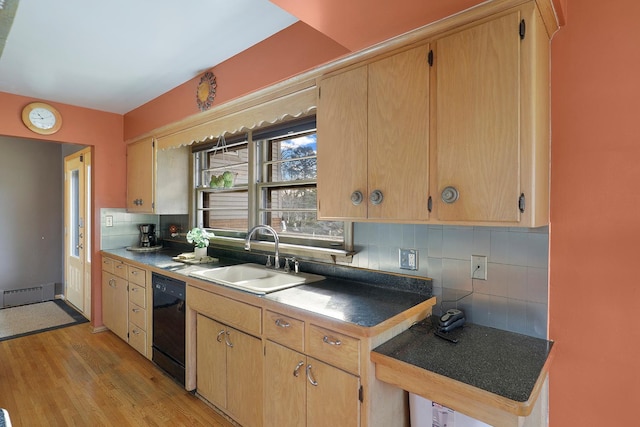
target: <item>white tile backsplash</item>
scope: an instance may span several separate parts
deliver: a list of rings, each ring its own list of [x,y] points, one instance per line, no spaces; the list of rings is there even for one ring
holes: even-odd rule
[[[517,228],[444,226],[435,225],[356,223],[354,227],[355,245],[360,249],[354,257],[352,265],[365,268],[433,278],[434,294],[440,302],[444,290],[445,298],[451,299],[449,295],[455,295],[454,299],[473,290],[473,295],[462,299],[456,303],[444,303],[444,309],[456,305],[465,310],[470,321],[481,324],[544,338],[547,334],[548,278],[548,249],[549,241],[548,226],[533,229]],[[470,280],[470,255],[484,255],[488,257],[488,281]],[[417,249],[419,254],[418,271],[399,269],[398,252],[400,248]],[[439,304],[433,312],[439,313]]]
[[[100,249],[114,249],[138,245],[140,234],[138,224],[156,224],[156,232],[159,228],[159,215],[127,213],[126,209],[116,208],[101,208],[101,242]],[[109,227],[106,226],[106,215],[112,216],[113,220],[113,226]]]

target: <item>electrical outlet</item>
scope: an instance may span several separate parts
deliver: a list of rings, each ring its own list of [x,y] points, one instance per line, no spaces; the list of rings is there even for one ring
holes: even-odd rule
[[[112,215],[109,215],[105,216],[105,227],[113,227],[113,217]]]
[[[401,269],[414,270],[418,270],[418,251],[414,249],[399,249],[399,266]]]
[[[477,255],[471,255],[471,279],[487,280],[487,256]]]

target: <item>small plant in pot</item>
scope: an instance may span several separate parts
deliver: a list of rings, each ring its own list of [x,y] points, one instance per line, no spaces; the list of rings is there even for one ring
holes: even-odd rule
[[[209,245],[209,239],[215,236],[212,232],[208,232],[201,228],[195,227],[188,232],[186,237],[188,242],[194,244],[195,250],[194,248],[195,258],[202,258],[207,256],[207,248]]]

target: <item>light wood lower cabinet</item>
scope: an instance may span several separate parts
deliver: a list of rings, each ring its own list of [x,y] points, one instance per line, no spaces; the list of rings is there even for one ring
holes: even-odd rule
[[[263,392],[263,375],[262,344],[261,340],[202,315],[198,313],[196,326],[197,354],[197,390],[200,395],[221,409],[225,411],[240,424],[247,427],[262,426],[263,416],[262,406]]]
[[[326,321],[325,317],[253,296],[235,295],[223,288],[218,294],[215,286],[194,284],[187,285],[186,390],[196,390],[199,396],[214,405],[244,427],[262,426],[331,427],[405,427],[408,416],[406,392],[377,380],[370,356],[371,349],[391,338],[431,313],[432,299],[407,310],[382,327],[370,329]]]
[[[360,378],[313,358],[270,341],[266,341],[265,354],[265,393],[265,425],[285,427],[312,426],[333,426],[358,427],[360,423],[360,402],[359,398],[360,388]]]
[[[123,340],[127,342],[128,328],[128,315],[127,311],[128,301],[128,293],[127,288],[128,282],[124,279],[113,274],[103,271],[102,276],[102,290],[103,322],[106,327]]]
[[[106,327],[119,337],[128,343],[147,358],[151,359],[151,310],[148,306],[152,305],[151,291],[147,286],[147,277],[148,271],[125,263],[115,259],[104,257],[102,275],[102,294],[103,322]]]

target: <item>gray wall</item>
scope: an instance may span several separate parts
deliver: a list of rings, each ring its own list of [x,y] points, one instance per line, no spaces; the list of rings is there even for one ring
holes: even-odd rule
[[[55,143],[6,137],[0,136],[0,234],[0,260],[2,267],[0,277],[0,290],[19,289],[50,283],[62,283],[64,254],[63,247],[63,170],[62,145]]]

